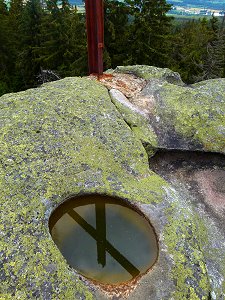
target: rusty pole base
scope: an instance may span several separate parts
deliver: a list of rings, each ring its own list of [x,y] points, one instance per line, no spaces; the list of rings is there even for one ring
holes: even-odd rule
[[[86,18],[87,35],[88,45],[88,54],[89,70],[89,74],[97,74],[97,76],[103,75],[103,58],[104,36],[104,17],[103,4],[103,0],[85,0]]]
[[[98,81],[110,79],[114,77],[113,74],[109,74],[105,73],[101,74],[102,75],[95,73],[93,73],[88,76],[92,76],[96,78],[97,78]]]

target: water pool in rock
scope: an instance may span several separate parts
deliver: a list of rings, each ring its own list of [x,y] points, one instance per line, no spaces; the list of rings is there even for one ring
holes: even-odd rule
[[[68,199],[57,208],[50,217],[49,224],[50,232],[54,241],[61,252],[66,259],[69,265],[75,269],[85,277],[103,284],[118,284],[127,282],[138,276],[147,272],[157,260],[158,252],[158,245],[156,236],[153,228],[143,213],[135,207],[124,200],[107,196],[94,194],[75,197]]]

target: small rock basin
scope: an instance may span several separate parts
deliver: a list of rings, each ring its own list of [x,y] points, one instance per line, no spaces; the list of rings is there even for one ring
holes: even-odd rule
[[[70,266],[77,270],[78,273],[91,280],[103,284],[108,284],[113,285],[125,283],[144,274],[153,266],[157,259],[158,255],[158,244],[155,232],[149,221],[137,207],[122,199],[97,194],[85,195],[70,198],[56,208],[50,217],[49,224],[50,233],[55,243]]]

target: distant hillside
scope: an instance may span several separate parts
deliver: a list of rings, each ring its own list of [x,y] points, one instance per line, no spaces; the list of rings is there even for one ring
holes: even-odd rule
[[[175,5],[176,6],[183,6],[200,7],[214,9],[220,10],[221,9],[225,9],[225,0],[168,0],[168,3],[171,3]]]
[[[171,3],[177,6],[177,5],[184,6],[200,7],[207,8],[216,9],[220,10],[221,9],[225,9],[225,0],[167,0],[168,3]],[[70,0],[70,3],[73,5],[82,5],[84,2],[81,0]],[[121,0],[119,1],[124,1],[122,0]]]
[[[72,5],[82,5],[85,3],[81,0],[73,0],[69,1]]]

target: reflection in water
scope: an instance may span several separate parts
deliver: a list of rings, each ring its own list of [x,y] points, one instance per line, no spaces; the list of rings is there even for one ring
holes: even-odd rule
[[[143,215],[134,210],[123,200],[106,196],[96,195],[87,195],[72,198],[61,205],[54,211],[50,218],[49,225],[51,234],[53,239],[68,263],[84,276],[93,279],[102,283],[115,284],[128,281],[137,276],[144,273],[155,263],[158,253],[158,247],[156,237],[152,227]]]

